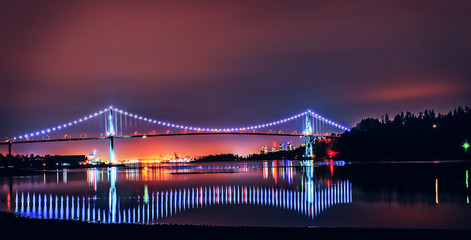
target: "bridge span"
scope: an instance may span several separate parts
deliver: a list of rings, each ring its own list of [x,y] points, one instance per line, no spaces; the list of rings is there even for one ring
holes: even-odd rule
[[[340,135],[326,133],[322,134],[327,125],[341,131],[350,131],[350,129],[325,118],[320,115],[309,110],[299,114],[280,120],[256,125],[233,128],[209,128],[190,126],[160,121],[130,113],[110,106],[110,107],[95,113],[73,121],[54,127],[35,131],[5,140],[0,145],[9,145],[9,156],[11,156],[11,149],[13,144],[30,143],[62,142],[67,141],[110,140],[110,162],[115,164],[114,151],[114,139],[180,136],[211,135],[243,135],[274,136],[297,137],[304,138],[306,143],[305,157],[310,158],[313,154],[313,144],[316,138],[336,138]],[[93,134],[92,137],[84,136],[76,137],[66,136],[59,138],[50,138],[48,134],[51,134],[100,116],[101,115],[105,116],[105,121],[99,123],[101,127],[103,124],[106,134]],[[139,120],[147,124],[176,129],[175,131],[169,131],[162,133],[158,133],[154,131],[147,134],[138,133],[130,134],[122,134],[117,132],[120,127],[123,131],[123,122],[126,127],[129,122],[132,127],[132,120],[136,121]],[[295,131],[290,133],[283,131],[272,131],[260,132],[259,129],[264,129],[286,123],[299,118],[303,118],[303,131],[299,133]]]

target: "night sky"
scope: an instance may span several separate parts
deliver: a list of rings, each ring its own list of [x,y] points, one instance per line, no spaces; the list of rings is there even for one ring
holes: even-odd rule
[[[231,127],[277,120],[303,111],[309,108],[345,126],[352,127],[364,117],[379,117],[386,113],[394,115],[402,111],[419,112],[429,108],[442,113],[458,106],[471,105],[471,1],[375,1],[272,1],[45,1],[0,1],[0,105],[2,112],[0,120],[0,134],[3,139],[69,121],[111,105],[154,118],[202,126]],[[167,147],[165,151],[155,150],[152,144],[144,144],[148,150],[140,156],[177,151],[189,154],[204,147],[194,147],[206,140],[207,149],[215,139],[174,138],[175,147]],[[201,153],[236,151],[232,148],[214,147]],[[38,148],[23,149],[25,153],[54,153],[48,145],[49,149],[38,152]],[[94,146],[86,145],[79,150],[58,152],[83,154]],[[242,151],[255,151],[259,143],[250,143]],[[227,139],[226,145],[236,146],[235,140]],[[181,150],[183,141],[189,145]],[[58,144],[62,148],[70,147]]]

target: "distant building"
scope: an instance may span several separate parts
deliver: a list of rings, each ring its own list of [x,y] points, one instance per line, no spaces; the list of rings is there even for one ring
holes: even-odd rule
[[[296,148],[291,141],[289,141],[287,142],[278,144],[275,142],[274,142],[270,152],[288,151],[295,150]],[[266,145],[259,150],[260,155],[261,154],[266,154],[268,153],[268,149]]]
[[[96,150],[95,148],[94,152],[88,155],[88,160],[90,161],[94,161],[96,157]]]
[[[284,143],[280,143],[278,146],[277,151],[285,151],[285,144]]]
[[[96,150],[94,150],[94,152],[88,155],[88,163],[93,165],[102,164],[105,162],[100,158],[96,156]]]
[[[268,149],[267,146],[263,146],[260,150],[260,152],[259,150],[260,154],[267,154],[268,153]]]
[[[288,141],[286,147],[288,151],[295,150],[295,147],[291,141],[289,143]]]

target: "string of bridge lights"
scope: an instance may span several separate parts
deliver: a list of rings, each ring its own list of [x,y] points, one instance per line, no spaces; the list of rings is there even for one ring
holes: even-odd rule
[[[350,129],[332,121],[310,110],[276,121],[255,125],[243,127],[231,128],[208,128],[192,126],[183,125],[169,122],[161,121],[149,118],[132,113],[110,106],[110,107],[95,113],[73,121],[45,129],[14,137],[14,140],[19,139],[26,139],[31,137],[38,136],[46,134],[53,132],[78,124],[96,117],[101,115],[109,111],[110,109],[116,112],[123,114],[132,118],[144,121],[150,123],[173,128],[178,129],[197,131],[218,132],[233,132],[251,130],[255,130],[269,127],[274,126],[294,120],[304,116],[308,114],[313,117],[324,123],[342,130],[346,131],[350,131]]]
[[[205,131],[209,131],[230,132],[237,131],[254,130],[269,127],[288,122],[290,121],[309,114],[313,117],[327,124],[345,131],[350,131],[350,129],[325,118],[320,115],[315,113],[310,110],[304,112],[284,119],[272,122],[244,127],[232,128],[208,128],[189,126],[172,123],[168,122],[160,121],[130,113],[117,108],[110,108],[113,110],[131,117],[151,123],[178,129],[190,130]]]
[[[20,135],[17,137],[12,138],[15,140],[20,139],[25,139],[37,136],[43,135],[57,131],[86,121],[101,115],[109,110],[108,108],[105,109],[96,113],[88,115],[70,122],[62,124],[42,130],[34,131],[28,134]]]

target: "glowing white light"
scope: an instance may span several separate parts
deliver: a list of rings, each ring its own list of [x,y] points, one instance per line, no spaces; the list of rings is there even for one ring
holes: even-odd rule
[[[242,128],[224,128],[220,129],[214,128],[203,128],[193,127],[176,124],[167,123],[155,120],[135,114],[129,113],[115,107],[114,110],[118,112],[123,113],[132,117],[142,119],[145,121],[156,123],[160,125],[177,128],[184,129],[203,131],[226,131],[226,132],[250,130],[268,127],[273,126],[287,122],[308,114],[322,121],[340,129],[350,131],[350,129],[321,116],[314,112],[309,109],[299,114],[280,120],[262,124],[258,125],[249,126]],[[78,123],[98,115],[106,112],[113,108],[110,105],[110,108],[106,108],[103,110],[95,113],[86,117],[68,123],[68,126]],[[58,130],[59,129],[67,127],[67,124],[57,126]],[[52,131],[56,131],[56,128],[52,128]],[[51,129],[45,130],[49,133]],[[24,136],[28,138],[28,133]],[[44,134],[44,130],[41,131],[41,133]],[[37,136],[40,132],[36,132]],[[112,118],[110,115],[110,119]]]

